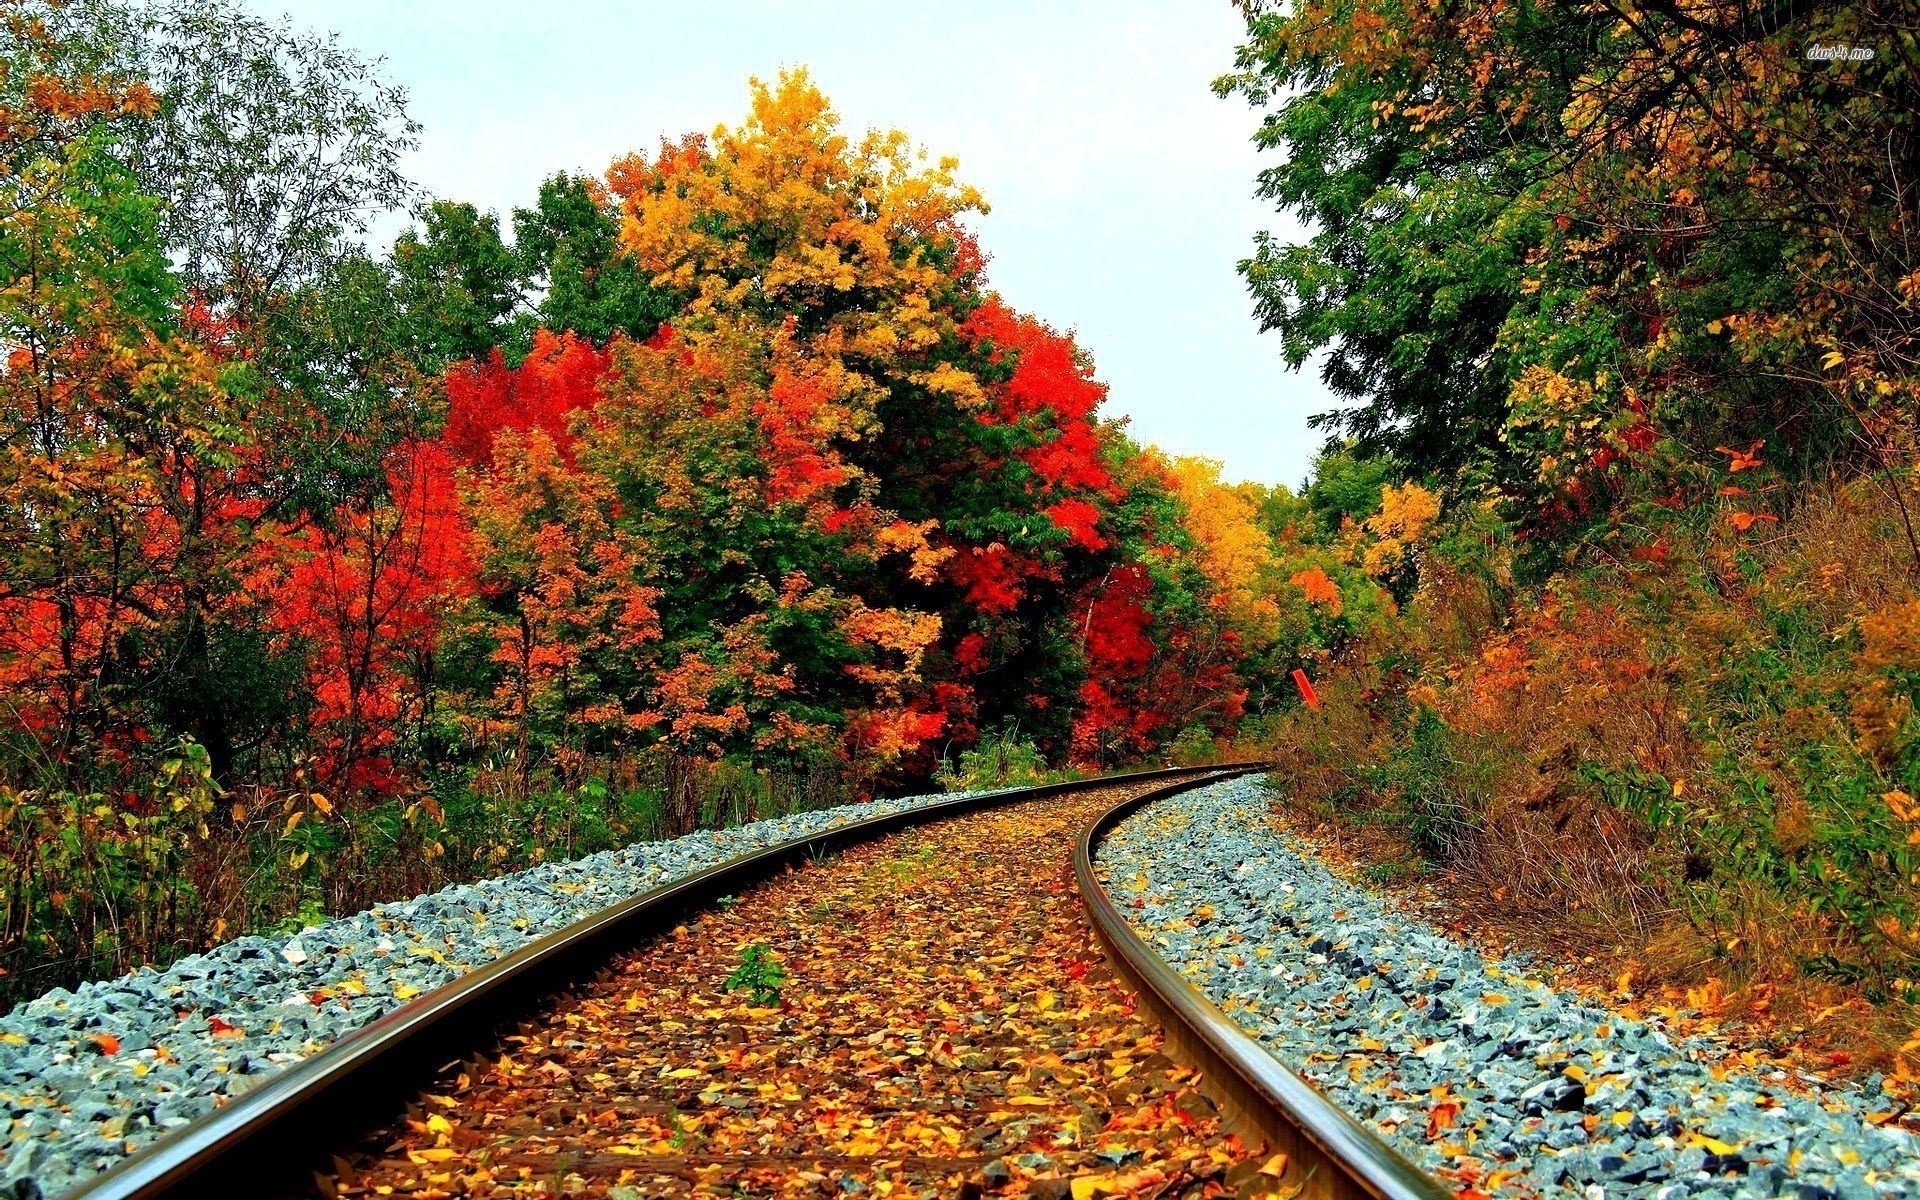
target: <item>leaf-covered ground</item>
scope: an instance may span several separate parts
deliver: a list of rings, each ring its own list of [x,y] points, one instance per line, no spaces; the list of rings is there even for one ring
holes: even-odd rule
[[[447,1073],[401,1127],[373,1138],[334,1183],[340,1196],[585,1195],[599,1196],[874,1195],[1219,1196],[1267,1191],[1284,1165],[1239,1144],[1184,1070],[1161,1053],[1161,1036],[1106,970],[1082,916],[1068,866],[1073,834],[1121,793],[1112,790],[960,818],[859,847],[756,888],[619,962],[594,985],[507,1040],[500,1054]]]

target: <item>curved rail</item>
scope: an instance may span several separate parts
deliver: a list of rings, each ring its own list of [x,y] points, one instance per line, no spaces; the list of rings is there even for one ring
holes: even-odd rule
[[[65,1200],[193,1200],[211,1196],[270,1196],[298,1187],[326,1147],[346,1144],[374,1120],[391,1113],[440,1066],[473,1050],[515,1017],[598,967],[615,951],[676,924],[691,913],[810,856],[965,812],[1146,780],[1238,775],[1263,768],[1263,763],[1237,763],[1139,772],[964,797],[873,817],[766,847],[608,906],[406,1004],[265,1081],[224,1107],[164,1137],[65,1196]]]
[[[1108,958],[1164,1026],[1171,1054],[1203,1072],[1202,1087],[1221,1107],[1229,1122],[1266,1140],[1268,1147],[1288,1155],[1281,1185],[1297,1187],[1296,1195],[1314,1200],[1446,1200],[1454,1192],[1413,1165],[1372,1132],[1320,1095],[1237,1025],[1138,936],[1093,871],[1094,849],[1119,822],[1145,805],[1187,789],[1189,784],[1157,789],[1116,804],[1083,832],[1074,852],[1075,876],[1090,920]]]

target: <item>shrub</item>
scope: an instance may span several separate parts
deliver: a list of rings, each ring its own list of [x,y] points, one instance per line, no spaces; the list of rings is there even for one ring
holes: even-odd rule
[[[1440,863],[1455,860],[1484,828],[1484,790],[1476,788],[1471,765],[1454,754],[1454,736],[1431,709],[1420,707],[1406,736],[1382,764],[1368,771],[1367,783],[1394,800],[1412,841],[1420,856]]]
[[[1214,735],[1204,727],[1195,725],[1184,728],[1171,744],[1168,750],[1168,756],[1174,765],[1189,766],[1219,761],[1220,756]]]
[[[1901,529],[1874,483],[1864,481],[1806,495],[1759,541],[1705,511],[1652,508],[1641,527],[1529,588],[1514,585],[1500,540],[1469,532],[1474,513],[1458,514],[1421,563],[1419,585],[1397,616],[1320,668],[1321,711],[1295,710],[1265,731],[1267,753],[1279,760],[1285,798],[1320,815],[1400,830],[1410,850],[1449,868],[1483,905],[1555,916],[1555,934],[1654,958],[1680,975],[1754,984],[1802,978],[1847,982],[1872,1000],[1901,997],[1920,968],[1920,604]]]
[[[433,792],[342,805],[302,787],[276,793],[257,786],[227,795],[214,780],[209,755],[197,743],[183,741],[145,765],[130,757],[124,769],[147,784],[112,792],[0,788],[0,1002],[148,965],[159,966],[239,933],[292,931],[375,903],[635,842],[681,833],[848,802],[857,794],[833,764],[805,762],[757,770],[737,761],[697,764],[682,775],[685,812],[670,815],[665,806],[667,762],[660,757],[580,764],[576,778],[537,772],[523,792],[513,763],[491,764],[446,780]]]
[[[957,767],[944,757],[935,775],[935,781],[947,791],[974,791],[1038,785],[1054,777],[1041,750],[1031,742],[1019,740],[1015,732],[1010,729],[990,734],[975,747],[960,753]]]

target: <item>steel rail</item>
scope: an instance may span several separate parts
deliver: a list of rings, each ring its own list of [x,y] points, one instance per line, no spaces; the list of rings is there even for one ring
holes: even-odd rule
[[[614,953],[674,925],[715,901],[817,854],[868,841],[901,829],[999,806],[1152,780],[1228,777],[1263,768],[1263,763],[1235,763],[1128,773],[957,798],[870,818],[776,843],[615,903],[413,1000],[255,1086],[225,1106],[171,1133],[65,1195],[64,1200],[202,1200],[207,1197],[273,1196],[308,1190],[326,1152],[345,1145],[384,1118],[392,1118],[437,1069],[484,1046],[514,1019],[529,1014],[541,1000],[592,974]]]
[[[1455,1192],[1413,1165],[1377,1135],[1322,1096],[1231,1020],[1220,1008],[1162,958],[1135,932],[1094,871],[1094,854],[1100,842],[1125,818],[1144,806],[1190,788],[1189,784],[1161,788],[1116,804],[1084,830],[1074,850],[1074,873],[1091,923],[1111,965],[1130,984],[1165,1030],[1170,1056],[1202,1072],[1201,1088],[1219,1105],[1231,1129],[1265,1140],[1270,1150],[1287,1154],[1286,1168],[1278,1183],[1307,1200],[1445,1200]]]

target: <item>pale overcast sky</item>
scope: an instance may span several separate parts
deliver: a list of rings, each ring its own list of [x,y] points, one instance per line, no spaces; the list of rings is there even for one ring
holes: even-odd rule
[[[338,31],[350,46],[387,58],[387,75],[410,88],[412,113],[426,128],[409,172],[431,193],[507,213],[554,170],[601,170],[615,155],[745,116],[749,75],[771,79],[782,66],[808,66],[851,130],[898,126],[935,154],[952,154],[993,207],[977,224],[992,283],[1013,305],[1077,333],[1111,388],[1110,411],[1131,416],[1134,435],[1173,452],[1221,458],[1230,477],[1299,484],[1316,441],[1304,419],[1331,403],[1315,376],[1286,371],[1275,336],[1259,334],[1235,263],[1249,252],[1255,229],[1287,227],[1251,195],[1261,160],[1248,140],[1257,118],[1240,99],[1218,100],[1208,83],[1228,67],[1242,27],[1228,0],[1117,0],[940,4],[893,0],[624,3],[602,0],[251,0],[259,11]]]

